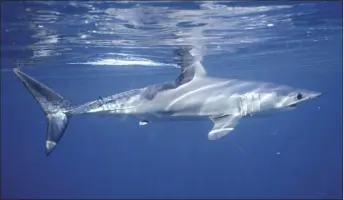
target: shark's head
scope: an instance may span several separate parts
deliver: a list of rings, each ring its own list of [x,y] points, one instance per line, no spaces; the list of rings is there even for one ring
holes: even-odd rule
[[[264,87],[259,88],[260,91],[249,92],[243,100],[247,102],[247,105],[242,108],[246,109],[250,113],[250,109],[254,112],[262,114],[271,114],[277,111],[284,111],[291,110],[295,109],[297,105],[312,99],[319,97],[322,93],[306,90],[301,89],[297,89],[287,86],[283,86],[277,85],[269,84]]]
[[[317,98],[317,97],[321,96],[321,93],[313,91],[298,89],[293,90],[293,89],[286,92],[279,93],[279,92],[276,93],[278,97],[276,103],[276,108],[294,108],[299,104],[306,101]]]

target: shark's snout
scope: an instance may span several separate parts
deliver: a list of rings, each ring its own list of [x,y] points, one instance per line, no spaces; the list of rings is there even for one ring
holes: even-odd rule
[[[312,95],[314,96],[312,98],[320,97],[322,94],[323,93],[318,92]]]
[[[287,104],[287,107],[296,107],[297,104],[313,99],[314,99],[322,95],[322,93],[318,92],[311,92],[307,91],[309,92],[301,92],[297,93],[297,95],[292,97],[292,101]]]
[[[313,99],[321,96],[323,94],[319,92],[311,92],[313,93],[309,93],[307,96],[307,99]]]

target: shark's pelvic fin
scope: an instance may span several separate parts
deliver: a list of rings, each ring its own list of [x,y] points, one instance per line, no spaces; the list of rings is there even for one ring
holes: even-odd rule
[[[238,123],[241,118],[241,116],[237,115],[225,115],[223,116],[217,117],[213,117],[209,118],[213,121],[214,125],[213,128],[208,134],[208,139],[211,140],[216,140],[226,135],[230,132],[234,130],[235,127]]]
[[[150,123],[148,120],[141,120],[140,122],[139,120],[139,125],[142,126],[146,125]]]
[[[46,137],[46,142],[45,146],[46,150],[46,154],[49,155],[55,147],[62,137],[65,130],[68,124],[68,120],[69,116],[67,113],[68,108],[71,108],[69,102],[63,99],[63,97],[58,94],[48,87],[26,74],[17,69],[12,70],[40,105],[44,111],[48,121],[48,125]]]
[[[206,75],[206,71],[201,63],[202,59],[202,56],[200,52],[197,52],[197,50],[191,46],[185,46],[178,49],[174,52],[176,56],[175,58],[176,58],[181,69],[181,73],[179,77],[178,77],[176,81],[177,85],[181,85],[186,83],[190,81],[195,77],[207,76]]]

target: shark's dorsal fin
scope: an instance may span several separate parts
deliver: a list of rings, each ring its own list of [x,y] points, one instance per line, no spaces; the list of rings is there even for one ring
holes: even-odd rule
[[[195,78],[195,77],[199,77],[206,76],[206,71],[201,63],[202,59],[202,55],[201,51],[194,46],[190,45],[188,46],[183,46],[178,49],[174,51],[175,57],[174,57],[181,69],[181,73],[177,79],[173,82],[167,82],[162,84],[158,84],[147,87],[146,88],[143,93],[143,96],[147,99],[151,100],[155,97],[157,93],[168,90],[177,88],[179,86],[189,82]]]
[[[214,124],[213,128],[208,134],[208,139],[211,140],[216,140],[226,135],[230,132],[233,131],[238,122],[241,118],[241,116],[239,115],[226,115],[222,116],[210,117]]]
[[[206,76],[206,71],[201,63],[202,59],[202,55],[197,50],[191,46],[183,46],[175,51],[176,58],[181,69],[181,73],[179,77],[177,78],[176,83],[177,85],[181,85],[186,83],[190,81],[194,78],[197,77]]]

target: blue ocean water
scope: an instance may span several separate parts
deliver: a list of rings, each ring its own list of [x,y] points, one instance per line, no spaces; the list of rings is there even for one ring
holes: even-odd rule
[[[315,2],[205,2],[111,2],[38,1],[34,2],[2,2],[1,15],[1,197],[8,198],[320,198],[343,198],[343,186],[342,83],[343,68],[342,57],[343,12],[341,1]],[[208,141],[207,134],[212,127],[211,121],[189,122],[153,123],[143,127],[138,126],[138,122],[124,118],[120,120],[101,116],[77,116],[71,119],[65,135],[53,153],[48,158],[44,152],[46,120],[40,107],[15,76],[11,69],[19,66],[23,71],[52,88],[74,104],[80,104],[98,98],[131,89],[175,79],[180,73],[173,59],[173,49],[186,44],[201,46],[204,54],[203,63],[210,76],[264,81],[322,92],[322,97],[299,106],[296,110],[265,118],[242,120],[234,132],[216,141]]]

